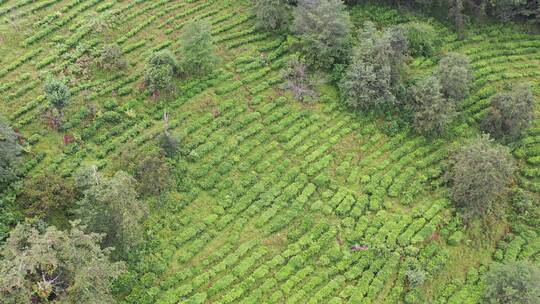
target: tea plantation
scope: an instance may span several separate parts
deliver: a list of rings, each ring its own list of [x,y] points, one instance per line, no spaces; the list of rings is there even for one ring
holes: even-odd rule
[[[127,259],[127,269],[111,286],[117,303],[467,303],[484,303],[485,276],[496,263],[527,260],[540,267],[540,225],[513,214],[502,218],[486,232],[484,226],[466,226],[450,197],[447,173],[452,155],[465,141],[480,134],[478,125],[489,110],[491,97],[513,84],[531,83],[534,96],[540,95],[540,35],[524,30],[521,24],[493,22],[471,23],[462,39],[447,22],[377,4],[347,6],[356,31],[369,19],[381,28],[417,20],[433,25],[441,42],[438,53],[458,52],[469,57],[474,76],[470,95],[460,103],[449,135],[438,138],[425,137],[376,113],[353,111],[341,103],[337,85],[329,80],[318,83],[316,101],[305,103],[296,100],[284,87],[283,69],[297,52],[286,32],[273,33],[257,27],[251,0],[0,0],[0,112],[21,138],[24,157],[19,179],[23,182],[48,171],[64,179],[72,179],[81,168],[93,166],[104,175],[111,175],[135,157],[155,148],[164,128],[179,141],[179,155],[166,160],[172,169],[167,181],[174,185],[156,195],[139,197],[149,208],[144,223],[144,241],[137,254]],[[167,49],[179,57],[179,38],[188,22],[208,21],[219,61],[210,73],[200,77],[175,78],[176,93],[154,97],[144,91],[145,66],[152,53]],[[511,189],[530,193],[536,205],[540,186],[540,122],[537,115],[521,138],[507,144],[517,165]],[[43,87],[48,75],[63,75],[72,100],[63,109],[61,126],[53,128],[47,112],[49,105]],[[95,63],[104,45],[116,43],[127,63],[126,69],[104,70]],[[3,199],[2,208],[6,219],[2,225],[3,240],[23,217],[15,199]],[[437,65],[438,56],[411,58],[406,64],[411,78],[427,76]],[[14,197],[24,191],[21,181],[9,193]]]

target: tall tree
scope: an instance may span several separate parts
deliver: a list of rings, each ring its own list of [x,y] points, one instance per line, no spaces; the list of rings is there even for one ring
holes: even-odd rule
[[[482,129],[495,138],[507,141],[515,140],[520,137],[523,132],[527,129],[533,117],[534,97],[530,85],[515,85],[511,92],[499,93],[492,97],[491,101],[491,105],[487,113],[484,117],[481,124]]]
[[[293,13],[294,18],[291,28],[293,32],[298,36],[303,53],[310,63],[318,67],[330,68],[332,64],[339,60],[343,60],[347,55],[347,51],[350,40],[351,22],[345,6],[342,0],[299,0],[298,4]]]
[[[26,179],[24,185],[23,191],[17,198],[19,205],[23,207],[26,215],[39,218],[48,221],[54,217],[61,218],[67,218],[68,210],[73,207],[76,199],[75,187],[72,181],[61,177],[60,175],[47,172],[35,177]]]
[[[449,6],[448,11],[448,17],[455,26],[460,38],[464,39],[464,33],[466,25],[467,25],[468,19],[467,15],[465,15],[464,10],[465,8],[463,0],[449,0],[448,5]]]
[[[0,119],[0,191],[5,190],[7,186],[17,178],[17,173],[18,167],[21,163],[21,155],[22,149],[19,144],[17,135],[14,131],[5,121],[1,116]]]
[[[142,221],[145,217],[147,213],[147,208],[145,204],[138,199],[137,184],[135,179],[123,171],[119,171],[111,178],[102,177],[92,166],[83,170],[77,177],[77,182],[83,193],[83,198],[77,203],[78,207],[76,213],[80,218],[89,231],[106,234],[103,243],[106,246],[115,247],[115,254],[119,256],[125,256],[143,241],[143,230]]]
[[[453,158],[454,162],[450,175],[452,181],[451,196],[458,207],[462,207],[464,218],[467,220],[484,216],[493,210],[494,204],[498,197],[505,193],[510,182],[514,171],[515,166],[512,158],[507,148],[496,144],[491,141],[488,136],[483,136],[474,140],[462,148]]]
[[[466,98],[469,94],[473,79],[472,69],[471,68],[469,59],[464,55],[457,53],[449,53],[439,61],[437,68],[435,70],[434,75],[440,80],[444,96],[457,102],[458,102]]]
[[[103,236],[95,233],[85,234],[75,221],[69,231],[60,231],[53,226],[47,227],[42,224],[25,222],[17,225],[12,231],[5,244],[1,247],[0,251],[3,258],[0,262],[0,297],[5,304],[35,303],[47,303],[51,302],[72,303],[106,304],[116,302],[111,294],[111,282],[124,271],[125,265],[120,262],[112,262],[109,258],[110,249],[101,249],[99,244]]]
[[[540,303],[540,268],[531,262],[525,261],[518,261],[505,264],[495,264],[486,275],[486,286],[484,295],[487,304],[508,304],[512,303],[527,304],[535,304]]]
[[[256,18],[256,22],[258,27],[266,30],[274,31],[278,31],[284,29],[288,26],[290,17],[290,8],[286,0],[253,0],[254,4],[253,8]]]
[[[413,126],[416,131],[427,136],[437,136],[443,134],[446,130],[448,125],[454,117],[456,112],[454,103],[445,99],[442,93],[442,87],[439,81],[436,77],[432,76],[421,81],[411,89],[411,94],[413,101]]]
[[[352,62],[345,72],[344,76],[341,80],[339,86],[342,98],[347,105],[355,109],[363,109],[365,110],[376,109],[389,105],[393,105],[397,103],[397,95],[401,81],[401,72],[407,57],[408,46],[408,42],[401,29],[393,28],[389,29],[383,32],[377,31],[373,23],[367,22],[360,34],[361,43],[354,51]]]
[[[174,82],[174,77],[178,67],[177,61],[172,53],[168,50],[163,50],[152,54],[148,59],[144,74],[144,81],[146,89],[152,94],[155,99],[161,92],[168,93],[173,93],[176,89]]]
[[[190,22],[185,26],[184,31],[179,38],[180,42],[180,64],[179,62],[180,73],[186,76],[200,76],[209,73],[218,61],[218,58],[215,53],[215,48],[213,38],[211,34],[211,26],[206,20],[198,20]]]

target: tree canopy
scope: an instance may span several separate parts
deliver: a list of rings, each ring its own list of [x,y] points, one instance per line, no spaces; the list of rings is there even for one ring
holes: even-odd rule
[[[465,219],[471,219],[484,216],[492,210],[495,202],[499,196],[505,193],[512,177],[514,169],[514,162],[507,148],[496,144],[486,135],[473,140],[463,147],[453,158],[454,164],[450,175],[452,182],[451,195],[455,203],[463,209],[463,214]]]
[[[267,30],[274,31],[278,31],[284,29],[288,26],[290,17],[290,11],[291,9],[288,4],[286,0],[253,0],[253,10],[255,14],[257,23],[257,27]]]
[[[59,110],[66,106],[70,102],[71,94],[67,86],[64,82],[59,79],[52,77],[48,77],[45,81],[44,87],[43,88],[46,95],[47,99],[50,103],[54,107]]]
[[[137,247],[143,240],[143,232],[142,221],[145,217],[147,213],[147,208],[145,204],[138,199],[137,186],[136,180],[128,174],[122,171],[118,171],[114,176],[110,178],[104,177],[92,167],[89,167],[80,172],[77,176],[77,184],[83,193],[83,198],[76,204],[78,205],[76,213],[88,230],[89,231],[106,234],[103,240],[103,245],[109,247],[115,247],[115,254],[119,256],[124,256]]]
[[[300,44],[303,54],[308,60],[312,64],[318,67],[324,67],[328,68],[337,61],[346,57],[347,51],[350,43],[351,21],[345,6],[342,0],[299,0],[297,6],[294,10],[293,15],[293,21],[291,27],[292,32],[299,38]]]
[[[482,120],[481,125],[482,129],[495,138],[508,141],[517,139],[528,127],[533,117],[534,98],[530,85],[515,85],[511,92],[505,92],[497,94],[491,98],[491,105],[487,113]]]
[[[211,25],[206,21],[200,20],[190,22],[184,27],[184,31],[179,38],[180,44],[179,55],[180,53],[179,69],[181,74],[187,76],[200,76],[209,73],[218,61],[218,58],[215,54],[215,48],[212,35],[211,34]]]
[[[540,268],[531,262],[525,261],[517,261],[504,264],[495,264],[486,275],[486,287],[484,293],[486,303],[493,304],[508,304],[513,303],[518,304],[535,304],[540,302]]]
[[[448,125],[452,120],[456,113],[454,103],[445,99],[442,93],[442,87],[438,79],[434,76],[430,76],[416,84],[411,90],[411,94],[413,102],[413,128],[419,133],[429,136],[437,136],[443,134],[446,130]]]
[[[440,81],[442,86],[442,91],[446,98],[454,100],[457,102],[462,100],[469,95],[471,84],[472,86],[473,77],[469,59],[464,55],[457,53],[449,53],[439,61],[439,63],[434,73]]]
[[[22,149],[19,143],[17,135],[11,127],[0,116],[0,191],[5,190],[7,186],[17,178],[17,172],[18,168],[21,163],[21,155]]]
[[[155,97],[162,93],[171,93],[175,91],[176,87],[174,83],[174,79],[178,66],[177,61],[172,53],[168,50],[163,50],[152,54],[148,59],[144,74],[144,80],[145,86],[150,93]]]
[[[109,257],[110,249],[100,249],[100,242],[103,236],[95,233],[85,234],[77,222],[73,222],[70,231],[60,231],[53,226],[48,227],[38,222],[25,222],[17,225],[11,232],[9,237],[0,250],[3,258],[0,263],[0,295],[3,303],[9,304],[32,303],[45,303],[51,301],[59,301],[63,303],[116,303],[111,294],[111,282],[125,270],[124,262],[111,262]]]
[[[387,105],[394,105],[398,102],[397,95],[401,83],[401,72],[407,56],[408,48],[408,42],[402,31],[396,28],[392,28],[382,32],[376,30],[374,24],[367,22],[360,34],[361,43],[354,51],[352,62],[347,69],[339,84],[340,91],[345,104],[354,109],[361,109],[365,110],[380,109]]]

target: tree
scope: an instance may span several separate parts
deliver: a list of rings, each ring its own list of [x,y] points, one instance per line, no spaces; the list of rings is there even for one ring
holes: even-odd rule
[[[89,231],[107,234],[103,240],[103,245],[109,247],[115,247],[117,256],[124,256],[138,246],[143,240],[143,232],[142,221],[145,217],[147,213],[147,208],[145,204],[138,199],[137,186],[136,180],[126,173],[122,171],[118,171],[112,178],[107,178],[102,176],[92,167],[85,169],[77,175],[77,179],[76,184],[80,186],[84,197],[77,204],[76,213]]]
[[[318,96],[315,90],[315,82],[309,74],[308,70],[309,68],[305,62],[305,61],[295,56],[288,61],[284,70],[283,71],[283,78],[285,81],[284,88],[291,91],[294,97],[299,100],[303,102],[311,101]]]
[[[167,132],[163,132],[159,137],[158,139],[159,145],[163,152],[165,156],[171,158],[175,156],[178,152],[179,148],[179,143],[178,139]]]
[[[206,20],[196,20],[188,23],[185,27],[183,32],[180,37],[180,52],[181,56],[180,61],[180,73],[186,76],[200,76],[209,73],[218,61],[218,58],[215,54],[215,48],[212,35],[211,34],[211,26]]]
[[[397,101],[393,91],[391,72],[389,65],[379,65],[360,59],[358,59],[350,65],[346,71],[344,76],[339,85],[342,98],[346,105],[356,110],[368,110],[378,108],[388,104],[393,104]]]
[[[533,117],[534,98],[530,85],[519,85],[514,87],[511,92],[499,93],[492,97],[491,101],[491,105],[487,113],[484,117],[481,123],[481,128],[495,138],[507,141],[515,140],[520,137],[523,132],[527,129]]]
[[[468,21],[468,17],[464,12],[464,5],[463,0],[450,0],[448,3],[449,8],[448,9],[448,17],[454,25],[461,39],[465,38],[464,37],[464,31]]]
[[[431,76],[421,81],[412,88],[411,90],[413,113],[413,128],[419,133],[428,136],[437,136],[443,134],[446,130],[448,125],[456,114],[454,102],[446,100],[442,94],[442,87],[439,81],[436,77]]]
[[[435,76],[438,77],[441,83],[444,96],[457,102],[461,101],[468,96],[473,79],[470,63],[469,59],[464,55],[456,53],[450,53],[441,59],[434,73]]]
[[[533,263],[526,261],[517,261],[504,264],[495,264],[486,275],[486,287],[484,293],[486,303],[495,304],[509,304],[513,303],[520,304],[535,304],[540,303],[540,269]]]
[[[396,28],[392,28],[382,32],[377,31],[373,23],[366,22],[360,34],[361,43],[354,51],[354,56],[350,65],[345,72],[345,74],[339,84],[340,91],[345,104],[355,109],[362,109],[366,110],[379,109],[388,105],[394,105],[398,102],[396,96],[399,92],[401,84],[401,72],[406,61],[408,48],[408,42],[401,29]]]
[[[418,56],[422,56],[429,57],[434,55],[436,51],[439,47],[442,42],[434,28],[428,23],[414,21],[416,22],[410,22],[399,26],[400,29],[402,29],[409,43],[409,50],[411,55],[415,57]]]
[[[341,0],[299,0],[298,4],[293,13],[294,18],[291,28],[292,32],[298,36],[303,53],[310,63],[318,67],[324,67],[328,68],[337,61],[345,59],[350,41],[350,36],[351,22],[345,6]]]
[[[17,179],[17,171],[18,167],[21,163],[21,155],[22,149],[19,144],[17,135],[11,127],[0,116],[0,191],[4,191],[10,183]]]
[[[283,0],[253,0],[254,4],[253,9],[256,17],[256,21],[257,27],[265,30],[274,31],[278,31],[283,29],[287,27],[289,22],[289,14],[290,8],[287,2]]]
[[[95,233],[85,234],[77,222],[73,222],[70,231],[61,231],[52,226],[47,227],[39,223],[24,222],[19,224],[13,229],[5,243],[0,250],[3,258],[0,262],[0,296],[5,304],[62,302],[67,303],[116,303],[110,291],[112,281],[124,271],[125,265],[121,262],[111,262],[109,258],[110,249],[101,249],[99,244],[103,236]]]
[[[98,65],[107,70],[119,69],[123,69],[127,67],[127,61],[123,57],[122,51],[120,47],[116,44],[108,44],[103,47],[101,54],[98,60]]]
[[[454,164],[450,176],[452,183],[451,191],[451,196],[458,207],[463,207],[463,216],[467,220],[487,215],[493,208],[495,202],[498,197],[505,193],[514,171],[514,162],[507,148],[493,143],[486,134],[474,140],[462,148],[453,158]]]
[[[54,106],[59,112],[63,108],[69,103],[71,97],[71,93],[65,83],[56,78],[50,77],[45,80],[44,89],[47,99],[53,107]]]
[[[145,87],[149,90],[154,97],[158,96],[160,92],[171,93],[175,91],[174,77],[178,67],[177,62],[171,52],[167,50],[152,53],[149,58],[145,69],[144,78]]]
[[[139,163],[136,174],[139,192],[145,195],[158,195],[170,185],[170,168],[163,156],[158,154],[153,153],[148,155]]]
[[[66,218],[68,209],[71,208],[76,200],[76,194],[75,187],[72,181],[62,178],[57,174],[45,173],[36,177],[25,180],[23,191],[17,199],[24,210],[27,216],[36,217],[49,221],[52,217]]]

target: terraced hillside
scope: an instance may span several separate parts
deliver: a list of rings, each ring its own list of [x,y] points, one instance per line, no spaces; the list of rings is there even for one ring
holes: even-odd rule
[[[482,286],[480,278],[494,260],[530,259],[540,265],[540,227],[503,227],[503,239],[480,249],[469,242],[449,245],[461,225],[448,198],[444,179],[445,159],[464,138],[476,135],[476,126],[496,89],[515,82],[533,82],[536,94],[539,88],[540,37],[511,26],[478,26],[462,40],[441,24],[435,23],[444,39],[443,51],[457,51],[470,56],[475,72],[474,92],[460,107],[461,123],[454,128],[459,138],[431,140],[403,131],[388,135],[379,119],[370,115],[356,114],[341,106],[336,89],[329,85],[322,86],[320,102],[302,105],[281,89],[281,68],[291,55],[284,37],[257,30],[248,0],[138,0],[134,1],[72,0],[0,0],[0,90],[3,99],[0,109],[28,141],[25,173],[30,176],[46,170],[68,177],[88,163],[106,172],[114,171],[125,150],[142,152],[156,144],[154,139],[163,129],[163,115],[167,112],[170,131],[180,138],[183,156],[175,161],[177,190],[157,200],[148,200],[152,211],[146,225],[148,239],[141,258],[121,280],[127,288],[118,292],[125,303],[402,303],[419,303],[420,293],[435,303],[479,303]],[[177,38],[186,22],[196,19],[208,19],[222,60],[218,69],[203,79],[179,82],[180,92],[175,98],[151,99],[140,91],[146,57],[157,49],[178,49]],[[540,120],[536,120],[525,138],[511,146],[519,163],[518,186],[536,193],[540,191]],[[68,77],[74,101],[66,108],[64,126],[58,131],[48,128],[42,85],[47,73],[61,73]],[[110,42],[118,43],[131,66],[124,72],[105,73],[93,64],[100,48]],[[411,266],[427,271],[430,283],[418,290],[410,287],[405,277]],[[418,75],[431,70],[435,63],[419,58],[409,64]]]

